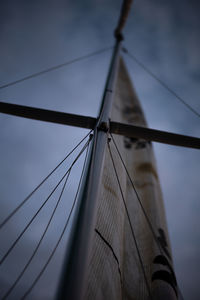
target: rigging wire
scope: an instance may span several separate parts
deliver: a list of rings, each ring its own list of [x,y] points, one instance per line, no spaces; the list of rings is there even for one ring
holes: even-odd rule
[[[86,153],[83,166],[82,171],[79,182],[75,197],[70,211],[66,222],[58,240],[49,257],[45,264],[32,284],[22,297],[21,300],[25,299],[30,293],[42,275],[46,269],[54,255],[62,239],[67,227],[73,211],[76,203],[80,188],[82,181],[83,175],[85,171],[88,154],[90,139],[88,144],[87,147]]]
[[[64,67],[66,66],[74,63],[91,57],[102,53],[109,50],[113,48],[114,47],[106,47],[108,48],[104,48],[98,51],[93,52],[71,60],[72,61],[68,61],[43,70],[39,72],[37,72],[22,78],[15,81],[10,82],[1,86],[0,85],[0,89],[2,89],[6,88],[10,86],[12,86],[25,81],[42,75],[53,71]]]
[[[77,161],[81,155],[87,147],[90,141],[87,141],[86,143],[81,150],[71,165],[69,169],[68,169],[60,180],[51,192],[43,203],[34,215],[29,222],[22,231],[17,238],[12,244],[0,261],[0,265],[3,263],[15,246],[23,235],[34,220],[41,210],[45,205],[61,183],[67,175],[71,169],[72,167]]]
[[[142,68],[152,77],[157,81],[177,99],[184,105],[192,112],[197,116],[200,117],[200,113],[198,112],[184,100],[175,92],[166,84],[159,78],[150,70],[140,61],[135,57],[135,55],[129,53],[129,52],[126,48],[122,48],[123,52],[125,53],[133,60]]]
[[[163,250],[159,242],[152,225],[150,220],[142,204],[142,202],[136,189],[132,179],[130,175],[123,159],[118,147],[112,134],[110,133],[111,138],[116,149],[119,157],[121,161],[126,173],[128,177],[132,187],[135,193],[137,199],[139,203],[145,217],[148,225],[155,241],[161,254],[163,255]],[[177,286],[180,296],[181,299],[184,299],[181,291],[179,286],[177,284]]]
[[[117,152],[120,159],[127,175],[131,184],[132,187],[135,193],[137,199],[139,203],[143,213],[146,219],[148,225],[152,233],[154,239],[159,249],[161,254],[163,254],[163,253],[162,249],[158,240],[152,224],[145,210],[141,200],[133,182],[133,181],[130,175],[123,159],[118,147],[112,134],[110,134],[112,140]]]
[[[55,213],[62,197],[64,191],[69,177],[71,172],[71,168],[68,173],[61,191],[57,202],[55,207],[48,222],[44,231],[42,235],[31,256],[21,272],[20,273],[15,281],[3,297],[2,300],[5,300],[10,294],[17,284],[24,274],[26,270],[29,266],[35,256],[40,245],[43,240],[48,229]]]
[[[28,201],[31,197],[45,182],[61,165],[79,146],[91,133],[92,131],[91,129],[88,134],[71,150],[57,166],[42,180],[28,196],[12,211],[0,225],[0,229],[10,220],[12,216],[16,214],[19,209]]]
[[[108,146],[109,152],[111,159],[113,167],[116,177],[120,191],[121,196],[122,198],[126,213],[130,227],[132,235],[135,245],[138,256],[142,271],[146,285],[150,298],[151,299],[153,299],[150,288],[147,278],[144,265],[143,262],[140,252],[139,248],[135,234],[131,221],[130,217],[126,203],[125,199],[120,182],[116,168],[114,160],[110,146],[108,140]]]

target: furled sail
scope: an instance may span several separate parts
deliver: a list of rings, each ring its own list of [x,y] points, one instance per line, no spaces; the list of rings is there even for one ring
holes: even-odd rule
[[[94,238],[91,252],[87,282],[84,299],[177,299],[177,292],[176,281],[172,266],[172,262],[164,209],[161,191],[151,142],[114,135],[109,141],[106,151],[101,187]],[[117,79],[114,90],[114,101],[110,120],[146,127],[147,125],[139,102],[133,88],[126,67],[121,57],[119,64]],[[120,153],[128,170],[126,170],[120,158]],[[129,174],[134,182],[130,182]],[[136,190],[134,192],[133,183]]]

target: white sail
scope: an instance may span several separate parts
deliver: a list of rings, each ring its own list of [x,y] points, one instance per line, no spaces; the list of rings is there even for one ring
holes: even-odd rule
[[[116,168],[122,191],[120,189],[114,170],[112,161],[110,155],[109,149],[107,147],[103,174],[101,188],[93,246],[91,253],[85,299],[169,299],[176,299],[176,283],[173,271],[165,216],[161,191],[151,142],[133,139],[115,135],[114,139],[123,158],[136,189],[140,200],[148,217],[149,223],[143,211],[115,147],[112,138],[109,144]],[[119,67],[116,85],[114,93],[114,102],[111,117],[112,121],[116,121],[136,125],[147,126],[141,107],[133,88],[123,60],[120,59]],[[122,197],[122,193],[125,199],[133,231],[132,233],[130,224]],[[134,232],[138,248],[138,252],[134,240],[133,234]]]

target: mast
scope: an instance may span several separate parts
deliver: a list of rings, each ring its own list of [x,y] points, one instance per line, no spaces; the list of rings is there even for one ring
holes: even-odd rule
[[[121,45],[121,41],[117,39],[114,49],[103,98],[98,120],[94,133],[93,142],[90,152],[90,158],[88,165],[87,175],[85,175],[85,182],[83,182],[84,187],[81,191],[72,226],[65,259],[61,281],[58,294],[58,299],[81,299],[84,293],[84,285],[86,277],[90,248],[91,250],[91,242],[93,238],[96,215],[96,210],[102,173],[106,146],[107,142],[107,132],[109,124],[109,120],[113,94],[112,91],[116,78],[116,71],[118,66],[119,56]]]
[[[58,298],[81,299],[84,295],[85,283],[87,279],[89,257],[94,235],[94,227],[97,211],[97,206],[101,197],[99,190],[101,179],[106,177],[102,170],[104,167],[105,155],[106,141],[108,136],[106,132],[119,134],[131,139],[128,140],[130,148],[134,148],[133,143],[144,138],[148,142],[146,146],[150,146],[150,140],[165,141],[172,144],[177,144],[177,135],[164,135],[163,132],[151,131],[152,136],[149,129],[143,127],[122,123],[121,119],[117,122],[109,122],[111,109],[113,105],[113,88],[115,84],[121,45],[121,27],[124,22],[124,18],[120,19],[119,24],[115,32],[116,43],[112,58],[102,103],[98,119],[72,115],[64,113],[52,112],[42,109],[35,109],[17,105],[0,103],[0,110],[5,113],[11,113],[15,115],[61,124],[77,126],[94,129],[94,136],[93,143],[90,148],[90,157],[88,160],[87,169],[81,191],[73,223],[72,230],[66,255],[65,264],[61,286]],[[173,276],[173,270],[166,259],[166,256],[157,255],[153,262],[154,268],[153,276],[149,278],[151,288],[151,280],[153,281],[152,286],[161,281],[165,282],[172,277],[163,277],[170,274],[169,268]],[[110,246],[111,259],[115,258],[114,264],[119,259],[118,267],[121,268],[121,282],[124,288],[126,281],[123,272],[123,266],[121,263],[119,254],[116,250],[116,244],[112,244],[100,227],[95,227],[100,243],[105,239],[104,247]],[[159,233],[158,237],[165,253],[169,254],[166,248],[167,245],[163,229],[158,227]],[[144,171],[145,166],[156,177],[155,169],[150,169],[151,165],[146,162],[140,167],[140,171]],[[191,138],[184,141],[181,136],[179,144],[191,146]],[[132,277],[130,286],[136,282],[139,286],[139,281]],[[159,265],[165,266],[165,273],[159,269]],[[167,298],[164,288],[164,292],[159,299]],[[115,297],[97,298],[100,299],[118,299]],[[144,147],[144,141],[136,146],[140,147]],[[100,285],[102,290],[105,290],[105,285]],[[155,209],[156,215],[159,215],[159,211]],[[196,141],[200,148],[200,143],[197,139]],[[113,139],[109,145],[113,146]],[[135,222],[140,226],[141,222]],[[89,297],[86,299],[98,299]],[[130,294],[137,298],[134,293]],[[118,137],[120,141],[124,138]],[[135,268],[131,267],[135,273]],[[102,240],[99,238],[101,233]],[[116,266],[116,274],[118,275]],[[97,272],[102,276],[101,272]],[[128,157],[124,156],[125,160]]]
[[[100,201],[100,185],[105,177],[103,172],[106,153],[106,148],[110,150],[110,146],[107,147],[108,137],[108,133],[115,133],[129,138],[126,149],[133,147],[135,142],[135,149],[141,149],[147,146],[151,147],[150,141],[156,141],[175,145],[200,148],[200,139],[148,129],[143,121],[138,127],[129,123],[129,118],[124,118],[124,123],[120,117],[120,122],[110,122],[111,112],[113,108],[120,107],[113,105],[113,92],[115,85],[118,69],[122,72],[120,78],[123,85],[124,76],[128,83],[125,87],[130,87],[129,78],[123,60],[120,61],[120,57],[121,43],[123,38],[121,31],[125,22],[129,6],[131,1],[124,1],[121,14],[118,25],[115,31],[115,35],[116,41],[110,65],[99,115],[97,119],[89,117],[75,115],[5,103],[1,102],[0,107],[1,112],[33,119],[56,123],[94,129],[93,143],[90,147],[90,155],[87,164],[87,166],[74,216],[64,262],[64,265],[57,298],[60,299],[73,299],[78,300],[84,298],[84,290],[86,281],[88,277],[88,268],[93,239],[95,230],[109,248],[118,264],[118,270],[120,274],[120,278],[124,279],[120,267],[119,258],[114,251],[112,245],[95,227],[95,222],[98,218],[97,213],[97,207]],[[149,270],[145,270],[147,263],[143,271],[146,279],[145,271],[148,271],[148,279],[146,285],[150,282],[150,290],[156,291],[157,299],[168,299],[169,292],[166,283],[172,286],[176,294],[176,282],[175,277],[171,263],[171,259],[164,230],[157,227],[159,235],[154,237],[156,242],[160,243],[161,253],[157,253],[151,264],[148,263],[148,267],[153,264],[153,273]],[[141,165],[137,164],[141,173],[145,171],[149,177],[153,175],[154,182],[158,181],[156,170],[149,157],[145,162],[142,156],[137,158]],[[137,117],[141,112],[136,98],[136,111],[130,106],[125,106],[123,97],[122,96],[123,105],[120,114],[128,114]],[[156,206],[152,206],[155,212],[154,217],[159,215],[159,211]],[[133,161],[128,153],[129,166]],[[150,220],[147,217],[149,227],[152,231]],[[130,94],[127,88],[127,97],[130,101]],[[165,266],[164,270],[159,268],[158,265]],[[122,188],[120,188],[122,198],[124,199]],[[147,249],[152,244],[147,241]],[[114,297],[108,297],[105,299],[117,299]],[[132,284],[134,276],[130,275]],[[131,267],[130,267],[134,273],[136,268]],[[174,291],[172,297],[170,293],[170,299],[174,298]],[[139,178],[141,181],[144,186],[143,178]],[[139,286],[136,276],[134,279]],[[114,189],[115,201],[117,197]],[[144,285],[140,281],[140,287]],[[129,177],[128,171],[125,176]],[[111,134],[113,144],[115,143]],[[133,156],[137,156],[136,151]],[[160,225],[158,221],[155,225]],[[145,252],[145,256],[150,255]],[[102,285],[102,290],[106,287]],[[114,161],[110,152],[112,161]],[[143,232],[146,232],[143,226]],[[121,288],[123,283],[121,279]],[[142,291],[143,296],[146,294]],[[119,88],[116,93],[121,89]]]
[[[121,44],[123,37],[121,31],[125,23],[131,1],[124,1],[121,12],[118,25],[115,31],[115,36],[116,40],[104,91],[102,102],[96,126],[94,132],[93,142],[90,151],[90,158],[88,162],[87,174],[85,174],[85,179],[82,184],[83,188],[80,194],[71,230],[69,239],[59,287],[57,299],[82,299],[84,295],[84,289],[87,276],[87,272],[91,247],[91,243],[93,239],[97,210],[97,206],[104,162],[106,145],[107,145],[107,133],[109,129],[109,122],[113,99],[113,89],[115,85],[120,56]]]

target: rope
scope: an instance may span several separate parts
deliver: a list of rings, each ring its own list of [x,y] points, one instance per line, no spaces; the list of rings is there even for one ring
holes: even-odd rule
[[[49,227],[53,217],[55,213],[59,203],[61,199],[66,185],[71,171],[70,169],[65,180],[63,187],[59,196],[59,198],[53,211],[45,229],[36,247],[28,261],[23,269],[15,281],[3,297],[2,300],[6,299],[10,294],[17,284],[25,272],[26,270],[29,266],[35,256],[40,245],[45,236],[46,233]]]
[[[2,264],[8,256],[20,239],[26,231],[28,228],[32,223],[41,210],[45,205],[53,194],[64,179],[67,175],[71,169],[72,167],[76,162],[84,151],[88,145],[89,142],[86,142],[82,149],[73,162],[70,167],[66,172],[61,179],[57,184],[50,194],[48,196],[46,199],[34,215],[29,222],[22,231],[17,238],[10,247],[7,251],[6,253],[0,261],[0,264]]]
[[[44,183],[61,165],[79,146],[87,137],[91,134],[92,130],[71,150],[57,166],[43,179],[27,197],[11,212],[8,216],[0,225],[0,229],[10,220],[12,216],[16,214],[19,209],[28,201],[31,197]]]
[[[146,276],[145,269],[140,252],[137,242],[135,234],[131,221],[127,206],[125,200],[124,196],[120,182],[117,172],[115,164],[110,147],[109,142],[108,143],[108,147],[109,151],[113,166],[116,177],[119,187],[122,198],[124,205],[128,220],[131,230],[132,236],[134,240],[135,245],[139,260],[143,274],[146,285],[149,295],[150,299],[153,299],[148,281]]]
[[[37,72],[22,78],[15,81],[10,82],[1,86],[0,85],[0,89],[2,89],[6,88],[10,86],[12,86],[25,81],[42,75],[56,70],[62,68],[66,66],[74,63],[91,57],[102,53],[111,49],[112,49],[112,47],[108,47],[103,49],[102,49],[77,58],[70,61],[65,62],[43,70],[39,72]]]
[[[77,190],[72,206],[66,222],[62,232],[56,244],[49,257],[47,261],[34,281],[27,291],[25,293],[21,299],[22,300],[26,298],[32,290],[44,272],[49,264],[57,249],[59,245],[67,227],[71,216],[76,203],[77,198],[80,188],[82,180],[86,165],[88,155],[89,145],[88,143],[84,162],[82,171],[79,182]]]
[[[141,62],[132,54],[130,54],[126,48],[122,48],[123,52],[125,53],[132,59],[142,68],[152,77],[157,81],[177,99],[184,105],[192,112],[197,116],[200,117],[200,113],[199,113],[184,100],[175,92],[166,84],[160,79],[151,71]]]

